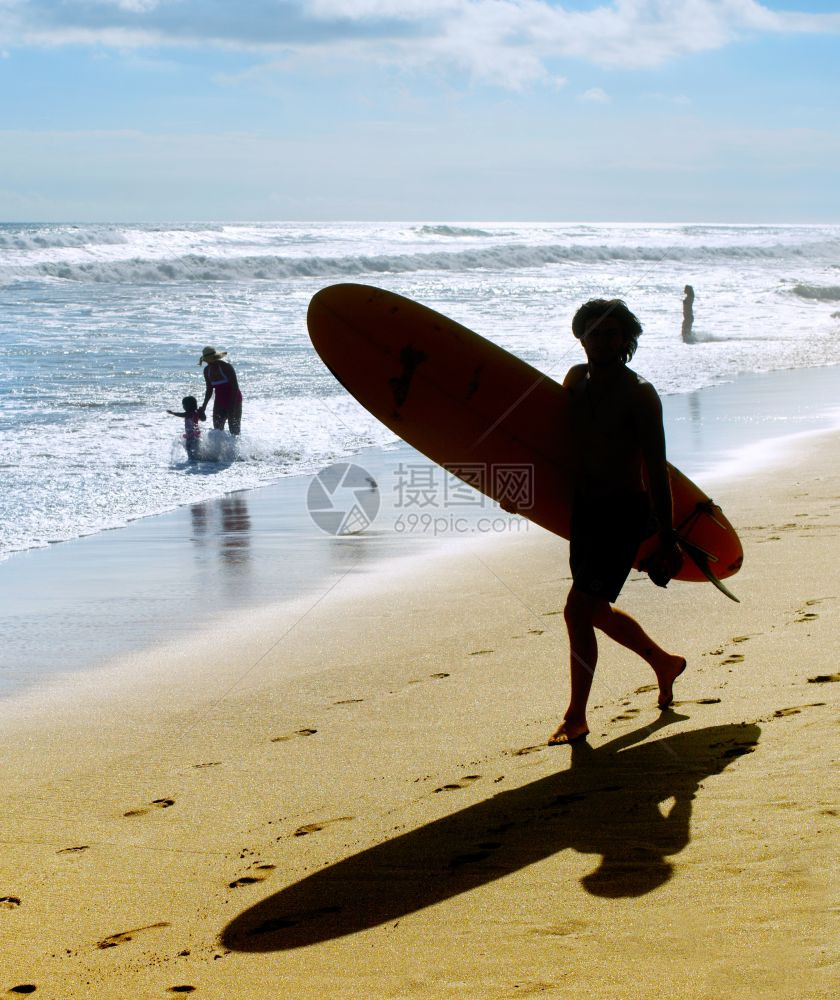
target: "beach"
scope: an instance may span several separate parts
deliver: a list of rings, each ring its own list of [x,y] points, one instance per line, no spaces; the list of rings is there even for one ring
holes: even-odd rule
[[[239,601],[248,562],[231,542],[243,528],[221,523],[195,550],[196,579],[216,579],[221,597],[207,610],[192,601],[185,557],[168,568],[173,584],[144,599],[145,631],[120,634],[115,614],[92,641],[109,652],[95,668],[63,667],[60,621],[69,621],[72,599],[46,627],[54,666],[11,686],[0,704],[3,862],[0,877],[3,990],[46,997],[153,997],[192,992],[204,997],[363,997],[822,998],[839,990],[836,916],[838,632],[840,621],[840,433],[825,430],[795,439],[745,474],[714,479],[714,494],[744,541],[745,566],[729,583],[742,602],[731,603],[709,585],[672,583],[664,591],[634,571],[618,603],[688,661],[672,711],[659,713],[647,665],[604,640],[590,708],[590,738],[574,748],[545,746],[565,707],[568,656],[562,610],[569,582],[566,542],[542,531],[468,535],[382,553],[344,539],[322,539],[323,563],[304,587],[258,584]],[[169,552],[178,526],[166,515],[95,537],[114,562],[112,590],[133,576],[127,553]],[[83,539],[30,555],[44,588],[58,557],[79,566],[93,539]],[[258,561],[260,539],[250,532],[251,565]],[[184,614],[161,613],[182,598]],[[78,616],[92,609],[79,591]],[[171,625],[154,634],[157,614]]]
[[[824,998],[840,991],[836,927],[836,743],[840,447],[837,226],[538,223],[326,223],[4,224],[0,227],[0,419],[5,487],[0,498],[0,841],[0,992],[55,998],[239,997],[350,998]],[[325,283],[357,281],[405,294],[463,323],[557,380],[583,355],[568,327],[577,307],[592,296],[624,296],[646,327],[632,364],[662,395],[669,458],[718,502],[744,542],[744,568],[728,581],[738,605],[706,583],[657,586],[633,572],[618,601],[665,647],[688,658],[671,711],[658,712],[653,673],[629,653],[603,641],[584,744],[547,747],[568,700],[568,652],[562,606],[570,583],[567,543],[456,484],[361,408],[317,358],[306,330],[307,303]],[[206,431],[199,462],[187,462],[180,425],[165,413],[203,385],[198,359],[207,343],[228,354],[244,390],[243,433],[232,450],[223,432]],[[320,477],[334,467],[354,469],[364,531],[332,534]],[[684,285],[695,288],[693,341],[681,339]]]

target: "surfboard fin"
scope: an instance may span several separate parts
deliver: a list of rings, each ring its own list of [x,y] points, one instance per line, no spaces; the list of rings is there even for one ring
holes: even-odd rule
[[[740,603],[740,601],[713,572],[710,563],[715,558],[697,546],[683,538],[679,538],[680,547],[698,567],[707,579],[722,593],[734,602]]]

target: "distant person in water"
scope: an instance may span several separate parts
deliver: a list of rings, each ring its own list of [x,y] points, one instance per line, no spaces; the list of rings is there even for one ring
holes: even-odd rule
[[[206,386],[205,398],[199,411],[203,419],[209,399],[214,396],[212,417],[214,429],[223,430],[227,422],[231,435],[240,435],[242,407],[242,396],[235,371],[231,364],[221,359],[227,356],[227,352],[218,352],[215,348],[207,346],[203,350],[199,364],[205,364],[204,375]]]
[[[167,409],[168,414],[184,419],[184,437],[187,454],[190,461],[197,461],[199,454],[199,447],[201,432],[198,422],[206,419],[205,414],[199,409],[196,398],[192,396],[182,398],[183,411],[179,412]]]
[[[685,343],[694,343],[694,337],[692,332],[694,317],[693,311],[694,291],[692,285],[686,285],[684,289],[682,332],[682,338]]]
[[[658,705],[663,711],[673,702],[673,683],[686,667],[686,659],[668,652],[655,643],[632,617],[613,606],[631,569],[641,541],[657,530],[660,543],[649,571],[653,580],[663,586],[678,568],[681,558],[672,524],[672,499],[667,468],[661,402],[653,386],[626,366],[635,351],[642,326],[622,300],[593,300],[580,307],[573,319],[572,332],[582,343],[588,361],[571,368],[562,384],[570,400],[574,496],[572,505],[569,558],[573,582],[564,609],[570,648],[570,699],[563,721],[548,742],[552,746],[582,740],[589,732],[586,709],[598,656],[596,629],[643,658],[652,667],[658,682]]]

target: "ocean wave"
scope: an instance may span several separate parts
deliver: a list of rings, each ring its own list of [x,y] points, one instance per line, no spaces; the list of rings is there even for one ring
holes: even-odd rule
[[[483,229],[441,224],[443,225],[423,225],[415,230],[419,235],[424,236],[465,237],[491,237],[500,235]]]
[[[616,260],[623,263],[694,262],[712,264],[719,261],[754,262],[807,256],[805,250],[784,245],[708,247],[673,246],[669,248],[608,244],[597,246],[575,244],[499,245],[468,250],[376,255],[323,256],[235,255],[214,256],[194,253],[162,259],[133,258],[118,260],[44,261],[0,269],[0,282],[20,281],[34,278],[96,283],[149,284],[172,282],[214,282],[303,278],[354,278],[374,274],[406,274],[418,272],[462,272],[484,270],[497,272],[537,268],[558,264],[579,265],[608,263]]]
[[[112,226],[90,226],[78,227],[62,226],[56,227],[35,225],[28,227],[0,225],[0,250],[39,251],[54,249],[88,248],[99,245],[122,245],[129,242],[125,233]]]
[[[840,301],[840,286],[819,286],[803,284],[797,284],[790,290],[796,295],[802,298],[821,301]]]

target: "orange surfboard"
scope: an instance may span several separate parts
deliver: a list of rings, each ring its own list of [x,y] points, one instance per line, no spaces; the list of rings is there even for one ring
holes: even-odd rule
[[[414,448],[496,501],[508,512],[515,512],[568,539],[571,504],[569,417],[567,393],[558,383],[505,350],[436,311],[397,294],[362,284],[338,284],[322,289],[311,299],[307,319],[311,341],[322,360],[345,389],[376,417]],[[710,580],[732,599],[737,599],[719,581],[736,573],[744,558],[738,535],[717,506],[687,477],[669,464],[676,527],[682,549],[688,556],[674,578],[689,581]],[[642,543],[635,563],[638,568],[657,546],[655,537]]]

